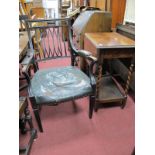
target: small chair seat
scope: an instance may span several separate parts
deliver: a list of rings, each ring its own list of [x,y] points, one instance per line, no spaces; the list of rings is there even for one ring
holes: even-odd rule
[[[46,104],[57,105],[59,102],[64,101],[75,99],[83,96],[87,96],[92,93],[92,88],[90,84],[90,79],[81,71],[76,67],[70,66],[66,66],[68,67],[50,68],[51,69],[38,70],[31,81],[30,90],[32,96],[36,96],[35,97],[37,104]]]

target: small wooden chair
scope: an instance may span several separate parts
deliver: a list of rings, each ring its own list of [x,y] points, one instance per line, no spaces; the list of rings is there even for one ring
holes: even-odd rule
[[[65,66],[61,67],[56,67],[45,69],[40,70],[40,69],[36,72],[31,80],[29,80],[29,86],[28,88],[29,96],[32,106],[40,131],[43,132],[43,129],[39,112],[39,107],[44,105],[49,106],[55,106],[61,103],[68,101],[72,101],[76,99],[88,96],[90,100],[89,105],[89,118],[92,118],[93,109],[95,102],[95,96],[96,84],[95,79],[92,73],[93,66],[96,62],[96,59],[87,51],[82,50],[78,51],[73,45],[71,29],[71,22],[70,18],[63,18],[61,19],[47,19],[27,20],[26,23],[29,36],[31,50],[34,51],[33,45],[32,44],[31,31],[34,31],[35,33],[40,32],[41,45],[43,50],[43,55],[36,55],[36,61],[43,61],[51,59],[56,59],[56,58],[60,60],[64,58],[71,58],[71,65],[66,67]],[[84,73],[76,66],[75,67],[76,62],[76,58],[80,56],[85,58],[89,63],[89,76]],[[62,31],[65,26],[68,30],[68,36],[67,40],[62,39],[64,38]],[[39,25],[35,25],[32,23],[38,23]]]

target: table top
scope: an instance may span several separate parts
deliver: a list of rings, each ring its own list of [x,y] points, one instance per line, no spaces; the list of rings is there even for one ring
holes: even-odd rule
[[[127,38],[127,37],[115,32],[96,32],[94,33],[85,33],[85,37],[87,37],[92,43],[97,48],[113,48],[128,47],[134,47],[135,45],[135,41],[129,38]]]

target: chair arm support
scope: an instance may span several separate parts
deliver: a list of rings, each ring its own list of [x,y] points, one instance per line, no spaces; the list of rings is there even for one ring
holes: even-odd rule
[[[97,58],[93,56],[92,55],[89,51],[83,50],[78,50],[77,53],[78,55],[84,58],[89,60],[90,61],[95,62],[93,63],[97,63]]]
[[[88,62],[89,72],[89,76],[92,87],[94,92],[96,91],[96,82],[95,78],[93,74],[93,68],[94,66],[97,62],[97,58],[93,56],[92,56],[90,52],[85,50],[78,50],[77,53],[78,55],[84,58],[90,62],[89,64]]]
[[[23,72],[27,72],[28,68],[31,63],[34,56],[33,52],[29,49],[28,48],[26,55],[20,64],[23,66],[22,70]]]
[[[30,64],[33,58],[33,53],[29,51],[27,51],[27,53],[23,60],[22,60],[21,64],[24,65]]]
[[[92,54],[88,51],[84,50],[78,50],[77,52],[79,56],[83,57],[87,57],[91,55]]]

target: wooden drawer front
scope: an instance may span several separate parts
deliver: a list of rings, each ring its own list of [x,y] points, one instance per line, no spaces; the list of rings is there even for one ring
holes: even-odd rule
[[[87,37],[84,37],[84,49],[91,52],[93,56],[95,56],[96,58],[97,54],[96,48]]]

